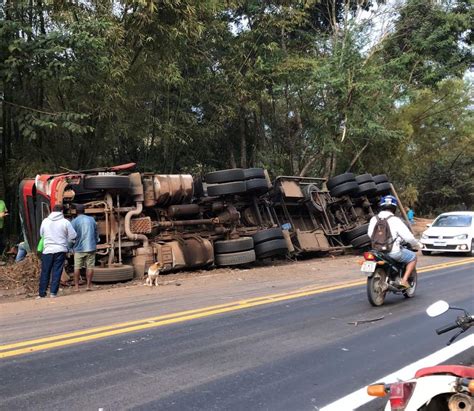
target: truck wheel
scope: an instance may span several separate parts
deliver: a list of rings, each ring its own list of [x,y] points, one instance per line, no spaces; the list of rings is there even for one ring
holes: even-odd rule
[[[275,227],[277,228],[272,228],[260,231],[253,235],[254,244],[256,245],[270,240],[280,239],[284,239],[283,232],[279,227]]]
[[[236,265],[247,264],[256,261],[255,250],[249,250],[247,251],[233,253],[221,254],[215,254],[215,264],[218,266],[231,266]]]
[[[116,282],[123,281],[127,281],[133,279],[134,274],[134,270],[133,266],[127,265],[120,265],[122,266],[96,267],[94,269],[94,273],[92,281],[96,283]]]
[[[389,182],[389,180],[386,174],[383,174],[379,175],[373,176],[373,180],[376,184]]]
[[[433,252],[429,251],[422,250],[422,254],[426,256],[429,256],[433,254],[431,253]]]
[[[246,191],[250,193],[260,194],[260,195],[265,193],[269,190],[267,181],[265,179],[261,178],[253,178],[255,179],[250,179],[246,181]]]
[[[371,242],[371,241],[370,237],[366,234],[363,235],[356,238],[351,241],[351,245],[355,248],[362,248],[368,246],[370,246]]]
[[[209,197],[228,195],[241,194],[246,192],[246,181],[234,181],[236,182],[231,182],[213,185],[207,187],[207,193]]]
[[[249,169],[244,169],[244,177],[246,180],[255,179],[265,179],[265,175],[264,170],[263,168],[247,168]]]
[[[359,188],[355,195],[359,197],[362,196],[375,194],[377,191],[377,185],[373,182],[368,182],[364,183],[359,183]]]
[[[279,255],[283,255],[288,252],[288,248],[286,242],[286,240],[282,239],[273,239],[275,240],[266,241],[255,246],[255,250],[257,258],[265,258],[274,256]]]
[[[358,191],[359,187],[358,183],[354,181],[350,181],[339,185],[334,188],[330,189],[330,193],[332,197],[339,197],[355,193]]]
[[[345,173],[336,176],[329,179],[326,184],[328,189],[330,190],[335,187],[344,183],[348,182],[355,181],[355,175],[352,173]]]
[[[86,176],[84,179],[84,189],[103,190],[112,190],[116,189],[123,190],[130,188],[130,181],[128,176],[106,175],[107,176],[98,175],[96,176]]]
[[[242,181],[245,179],[244,170],[240,168],[234,169],[221,170],[208,173],[205,176],[205,182],[209,184],[215,184],[233,182],[238,181]]]
[[[387,182],[382,182],[384,183],[379,183],[376,185],[377,189],[376,193],[378,194],[376,195],[382,195],[389,194],[391,190],[391,184]]]
[[[351,241],[360,236],[367,234],[369,224],[365,224],[348,231],[347,231],[343,233],[343,237],[348,241]]]
[[[326,206],[326,202],[324,198],[325,197],[319,197],[321,204],[316,201],[313,196],[313,193],[317,193],[321,191],[320,190],[315,184],[309,184],[303,188],[303,193],[305,197],[308,201],[307,203],[309,207],[312,211],[319,212],[323,212]]]
[[[237,239],[232,240],[228,240],[218,241],[214,242],[214,248],[215,254],[219,254],[232,253],[244,251],[253,250],[254,242],[252,237],[242,237]]]
[[[359,184],[374,182],[373,178],[371,174],[365,173],[367,174],[362,174],[355,177],[356,182]]]

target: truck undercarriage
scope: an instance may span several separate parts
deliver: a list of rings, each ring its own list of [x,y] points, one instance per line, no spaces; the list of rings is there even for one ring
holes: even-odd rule
[[[166,175],[134,172],[135,163],[120,166],[52,175],[39,175],[34,179],[24,179],[20,186],[20,213],[25,238],[34,250],[39,240],[39,230],[42,220],[47,217],[55,204],[63,204],[65,218],[75,218],[75,204],[85,204],[85,214],[95,217],[101,241],[97,246],[94,282],[119,281],[143,277],[150,265],[155,264],[161,273],[177,270],[201,267],[249,264],[256,260],[308,253],[340,252],[348,248],[361,249],[371,244],[367,234],[368,222],[375,212],[379,196],[396,192],[385,175],[376,176],[347,173],[329,179],[289,176],[280,176],[271,181],[266,170],[259,168],[222,170],[195,177],[188,174]]]

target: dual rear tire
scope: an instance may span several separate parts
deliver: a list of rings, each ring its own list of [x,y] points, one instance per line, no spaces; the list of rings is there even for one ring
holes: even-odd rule
[[[208,185],[207,190],[207,194],[212,197],[231,195],[243,195],[247,194],[254,195],[260,195],[265,193],[269,190],[264,170],[261,168],[255,168],[243,169],[237,168],[235,169],[221,170],[209,173],[205,175],[205,180]]]
[[[254,242],[252,237],[242,237],[238,239],[217,241],[214,243],[215,263],[218,266],[230,266],[246,264],[254,262],[256,259],[254,248]]]

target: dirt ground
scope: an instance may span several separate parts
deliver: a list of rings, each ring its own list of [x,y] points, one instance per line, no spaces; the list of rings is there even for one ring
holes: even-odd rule
[[[343,256],[309,257],[301,258],[297,261],[287,260],[277,260],[255,263],[248,267],[232,268],[217,268],[206,270],[187,271],[163,275],[159,282],[159,286],[181,286],[184,282],[188,286],[194,284],[210,281],[214,282],[242,281],[247,282],[256,281],[268,281],[308,273],[309,266],[309,275],[314,275],[323,269],[327,270],[329,266],[333,265],[338,267],[351,266],[355,264],[360,260],[359,256],[350,254]],[[19,263],[9,263],[5,266],[0,266],[0,302],[9,302],[36,297],[38,290],[40,267],[40,260],[33,256],[28,256],[25,260]],[[105,290],[113,294],[115,290],[119,290],[142,286],[144,280],[135,280],[130,282],[111,284],[97,284],[93,286],[94,291]],[[426,228],[426,225],[433,220],[417,218],[412,228],[415,236],[419,237]],[[72,282],[61,284],[60,295],[65,296],[76,294],[73,290]],[[291,270],[291,276],[287,275]]]

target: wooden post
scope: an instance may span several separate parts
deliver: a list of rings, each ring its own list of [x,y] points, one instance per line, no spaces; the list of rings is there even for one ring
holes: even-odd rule
[[[397,199],[399,208],[401,213],[403,217],[407,223],[408,227],[413,234],[413,231],[411,227],[411,224],[406,213],[405,209],[402,204],[398,195],[392,183],[390,183],[392,193],[395,197]]]

